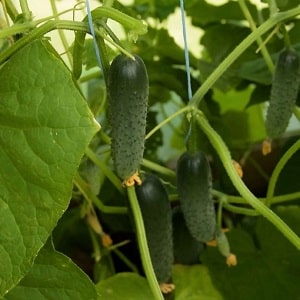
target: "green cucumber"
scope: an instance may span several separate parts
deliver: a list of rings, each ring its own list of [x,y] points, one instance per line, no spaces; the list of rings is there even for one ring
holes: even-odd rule
[[[229,267],[238,265],[237,264],[237,259],[235,254],[231,253],[229,242],[226,235],[225,234],[222,230],[223,229],[218,229],[216,235],[217,246],[220,253],[225,257],[226,257],[226,263]]]
[[[174,262],[177,264],[192,265],[200,263],[200,255],[204,252],[205,248],[205,243],[199,242],[193,238],[188,229],[185,222],[181,207],[177,206],[172,209],[173,233]]]
[[[267,110],[266,123],[266,129],[268,137],[272,139],[277,137],[285,132],[292,114],[293,108],[295,105],[300,84],[300,56],[296,51],[290,48],[285,48],[279,55],[275,68],[271,90],[269,105]]]
[[[111,145],[112,157],[117,175],[125,182],[131,178],[138,170],[143,157],[145,136],[149,85],[147,71],[143,61],[139,56],[134,55],[134,59],[121,54],[112,61],[108,74],[108,97],[110,113],[111,129]]]
[[[172,226],[172,216],[171,207],[166,190],[158,177],[148,173],[143,179],[142,185],[135,187],[137,197],[141,211],[143,219],[148,246],[153,267],[157,280],[159,284],[167,283],[170,281],[171,277],[173,261],[173,249]]]
[[[214,206],[212,198],[212,181],[210,165],[205,155],[201,150],[193,154],[186,152],[182,154],[177,163],[177,187],[182,209],[186,224],[192,236],[199,242],[206,242],[214,239],[216,228],[216,219]]]

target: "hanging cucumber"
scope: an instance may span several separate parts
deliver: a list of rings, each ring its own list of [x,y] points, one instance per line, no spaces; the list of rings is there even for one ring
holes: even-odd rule
[[[171,208],[167,193],[159,178],[154,175],[147,174],[143,180],[142,185],[136,187],[136,193],[143,219],[148,246],[152,263],[157,280],[160,285],[162,292],[167,293],[174,289],[174,284],[169,284],[171,277],[173,258],[172,220],[172,215]]]
[[[189,152],[185,152],[179,159],[177,165],[177,187],[183,213],[187,226],[192,236],[199,242],[206,242],[211,240],[215,237],[216,223],[215,212],[211,193],[212,185],[211,170],[205,154],[199,151],[194,154],[190,154]]]
[[[275,138],[285,132],[292,114],[293,108],[296,102],[298,92],[300,83],[300,56],[296,51],[290,48],[285,48],[279,55],[275,68],[271,90],[269,105],[266,118],[266,129],[268,137],[271,139]]]
[[[111,145],[112,157],[117,175],[123,180],[125,185],[130,186],[136,182],[139,184],[141,183],[137,173],[143,157],[148,99],[148,91],[149,87],[147,71],[143,61],[139,56],[134,55],[134,59],[121,54],[113,59],[108,74],[108,96],[110,113],[111,129]]]

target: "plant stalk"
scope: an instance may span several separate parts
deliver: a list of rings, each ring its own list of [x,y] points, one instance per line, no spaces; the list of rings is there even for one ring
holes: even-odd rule
[[[142,261],[143,267],[149,284],[155,300],[162,300],[164,299],[160,290],[153,268],[150,255],[146,237],[144,225],[141,212],[136,195],[134,186],[132,186],[127,188],[128,195],[134,219],[136,229],[136,233]]]

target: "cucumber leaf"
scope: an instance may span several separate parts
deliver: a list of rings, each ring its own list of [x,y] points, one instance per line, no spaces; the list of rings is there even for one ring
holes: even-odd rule
[[[223,299],[222,295],[219,292],[214,286],[209,271],[207,267],[202,265],[187,266],[183,265],[175,265],[173,269],[173,279],[176,286],[175,292],[176,296],[176,300],[187,300],[185,299],[193,300],[197,300],[199,299],[206,300],[210,299],[219,300]]]
[[[147,300],[153,297],[147,282],[146,279],[134,273],[129,273],[123,272],[125,273],[119,273],[114,276],[102,281],[98,284],[96,286],[98,292],[99,300],[103,299],[118,300],[128,299],[135,300]]]
[[[0,224],[1,228],[0,243],[0,296],[6,293],[17,284],[28,271],[32,264],[38,252],[46,241],[55,225],[67,207],[71,196],[72,186],[72,180],[85,149],[92,137],[99,128],[84,99],[74,83],[69,71],[48,42],[37,40],[27,45],[14,55],[0,70],[0,164],[1,168],[0,177]]]
[[[58,252],[45,248],[43,248],[39,253],[35,261],[33,266],[28,273],[15,288],[14,288],[6,295],[4,299],[11,300],[25,300],[29,299],[33,300],[54,299],[66,300],[97,299],[97,293],[94,285],[84,272],[75,265],[69,258]]]

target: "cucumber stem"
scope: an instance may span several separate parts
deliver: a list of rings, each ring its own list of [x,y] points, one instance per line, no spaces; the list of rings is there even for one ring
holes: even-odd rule
[[[150,288],[153,294],[155,300],[162,300],[164,299],[160,290],[160,288],[155,275],[152,264],[146,237],[144,225],[141,212],[136,195],[134,186],[127,187],[128,196],[130,204],[133,214],[137,235],[137,239],[144,271],[146,275]]]
[[[79,31],[89,32],[89,29],[86,23],[72,21],[62,20],[50,20],[40,26],[34,29],[26,35],[24,36],[11,46],[0,53],[0,65],[8,59],[12,55],[20,49],[32,41],[36,39],[41,38],[45,34],[53,30],[58,29],[66,29],[70,30]],[[1,33],[5,32],[4,36],[11,35],[11,30],[13,30],[15,26],[11,26],[13,27],[0,31],[0,39],[1,37]],[[27,29],[30,28],[30,25],[26,25]],[[19,32],[14,32],[17,33]]]
[[[19,3],[20,1],[20,5],[22,12],[22,13],[26,21],[30,21],[31,19],[31,12],[28,5],[27,0],[20,0]]]
[[[188,132],[186,136],[186,142],[185,140],[186,147],[188,151],[191,155],[195,155],[198,150],[199,150],[198,143],[198,137],[199,131],[196,129],[199,129],[198,124],[193,116],[190,119],[189,124],[189,128]]]
[[[7,12],[10,18],[14,21],[18,15],[19,13],[15,7],[13,1],[11,0],[7,0],[5,1],[1,1],[3,8],[5,11],[5,15],[6,13]],[[9,24],[8,22],[7,25]]]
[[[144,158],[142,161],[142,165],[156,172],[169,177],[171,178],[175,178],[176,177],[176,173],[172,170],[161,165],[148,160]]]
[[[270,206],[272,203],[274,193],[275,189],[276,183],[281,172],[285,165],[288,161],[300,148],[300,140],[299,140],[293,144],[284,154],[279,161],[274,169],[270,179],[267,191],[265,203],[266,206]]]
[[[108,6],[102,6],[95,9],[91,12],[93,19],[96,20],[100,18],[109,18],[119,23],[129,30],[133,35],[142,35],[146,33],[147,33],[147,25],[142,21],[127,15],[118,10]]]
[[[287,30],[284,24],[281,27],[281,28],[283,35],[285,47],[289,49],[290,47],[291,49],[291,41]]]
[[[121,259],[125,265],[131,269],[131,271],[137,274],[139,274],[139,271],[135,264],[130,260],[128,259],[126,255],[124,255],[121,251],[116,248],[115,248],[111,250],[115,255],[119,257],[120,261]]]
[[[68,51],[69,47],[69,45],[67,39],[63,30],[59,29],[58,32],[60,39],[64,48],[65,52],[67,55],[68,60],[70,65],[72,64],[72,56],[70,52]],[[50,0],[50,2],[52,10],[55,20],[59,20],[59,16],[56,4],[56,0]]]
[[[192,107],[186,106],[171,115],[167,118],[165,119],[157,125],[149,132],[146,134],[145,139],[147,140],[149,138],[157,131],[165,125],[169,123],[171,120],[175,118],[181,114],[182,114],[193,109],[190,108]]]
[[[90,148],[86,148],[85,153],[88,158],[97,166],[99,167],[99,168],[111,182],[121,194],[124,194],[124,189],[121,182],[118,178],[105,163],[101,161],[98,157]]]
[[[111,214],[127,214],[128,211],[126,207],[122,207],[110,206],[104,205],[102,202],[91,190],[88,183],[85,182],[78,173],[74,177],[73,181],[76,186],[81,193],[89,202],[94,204],[101,212]]]
[[[293,192],[295,193],[290,193],[282,195],[274,196],[272,198],[272,204],[278,204],[287,202],[295,200],[298,200],[300,197],[300,192]],[[226,198],[225,204],[244,204],[248,203],[243,199],[245,198],[238,196],[226,195],[224,194]],[[218,194],[221,194],[222,196],[222,193],[218,191],[213,191],[214,196],[218,196]],[[266,199],[267,198],[258,198],[258,200],[264,203],[265,203]]]
[[[257,43],[264,59],[268,68],[271,73],[272,75],[274,71],[274,64],[270,55],[260,35],[257,38]],[[245,0],[238,0],[238,2],[244,15],[247,20],[252,31],[255,31],[257,28],[249,10],[245,2]]]

